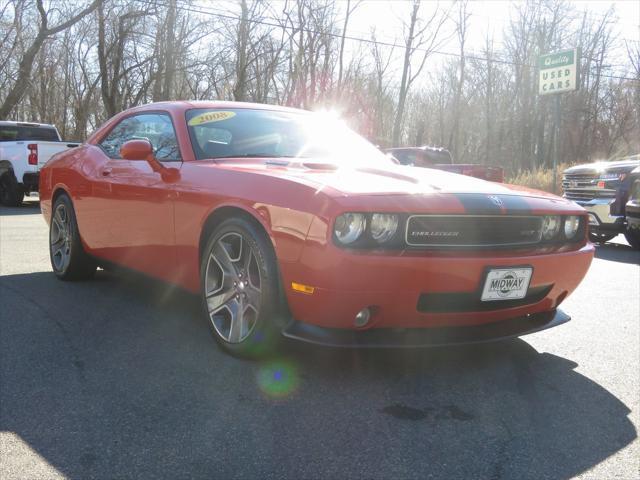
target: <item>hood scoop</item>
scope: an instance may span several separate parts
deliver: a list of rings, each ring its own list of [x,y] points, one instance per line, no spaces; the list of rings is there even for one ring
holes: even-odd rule
[[[302,162],[301,165],[306,168],[313,170],[338,170],[339,166],[333,163],[319,162]]]
[[[420,182],[417,178],[410,176],[397,172],[392,171],[373,168],[358,168],[357,171],[359,172],[391,178],[402,181],[407,182],[414,184],[419,184]]]
[[[431,189],[437,191],[443,190],[439,186],[428,180],[423,174],[425,172],[421,172],[416,176],[417,172],[413,172],[415,176],[410,176],[396,170],[371,168],[359,168],[355,170],[359,172],[383,177],[396,180],[418,186],[421,185],[427,186]]]

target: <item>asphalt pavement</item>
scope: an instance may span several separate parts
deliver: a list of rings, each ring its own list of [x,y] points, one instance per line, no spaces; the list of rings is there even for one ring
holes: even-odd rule
[[[636,479],[640,477],[640,266],[640,254],[631,250],[622,237],[600,248],[586,279],[562,307],[574,319],[567,324],[517,340],[480,346],[425,350],[342,350],[287,343],[276,358],[261,362],[242,361],[226,355],[216,347],[194,296],[138,276],[99,271],[94,281],[71,283],[58,281],[51,272],[47,247],[47,228],[33,200],[19,209],[0,208],[0,477],[4,479],[183,479],[281,478],[302,479],[392,478],[439,479]]]

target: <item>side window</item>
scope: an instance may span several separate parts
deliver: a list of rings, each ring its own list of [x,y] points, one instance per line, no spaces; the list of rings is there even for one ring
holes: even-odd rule
[[[417,155],[413,152],[409,151],[397,151],[392,154],[399,160],[401,164],[406,165],[415,165],[418,159]]]
[[[126,141],[134,139],[147,139],[152,144],[156,158],[160,161],[172,161],[181,160],[177,139],[169,114],[155,113],[137,115],[125,118],[113,128],[111,132],[101,141],[100,146],[108,156],[115,159],[120,158],[120,148]]]

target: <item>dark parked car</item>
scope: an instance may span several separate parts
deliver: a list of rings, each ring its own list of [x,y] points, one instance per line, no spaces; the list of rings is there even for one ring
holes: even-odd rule
[[[572,200],[589,211],[590,225],[590,241],[602,243],[611,239],[623,232],[631,244],[633,235],[629,232],[626,211],[626,206],[635,176],[630,173],[640,166],[640,154],[616,161],[608,162],[599,162],[571,167],[564,172],[562,184],[565,198]]]
[[[450,172],[474,177],[489,181],[500,182],[504,182],[504,171],[502,167],[488,166],[477,164],[454,164],[451,153],[447,149],[435,147],[424,146],[420,147],[403,147],[383,149],[384,152],[391,155],[401,164],[443,170]]]
[[[629,197],[625,210],[627,222],[626,239],[633,248],[640,250],[640,166],[631,172],[629,176],[630,183],[631,185]]]

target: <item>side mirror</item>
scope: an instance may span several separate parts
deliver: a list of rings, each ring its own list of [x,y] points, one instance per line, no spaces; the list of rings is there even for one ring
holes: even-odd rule
[[[120,149],[120,154],[123,159],[134,161],[147,161],[153,171],[159,173],[164,181],[169,183],[174,182],[180,177],[179,170],[175,168],[168,168],[163,165],[155,157],[151,143],[147,140],[141,139],[135,139],[125,142]]]
[[[148,140],[138,139],[126,141],[120,148],[120,154],[123,159],[135,161],[146,161],[155,160],[151,143]]]

